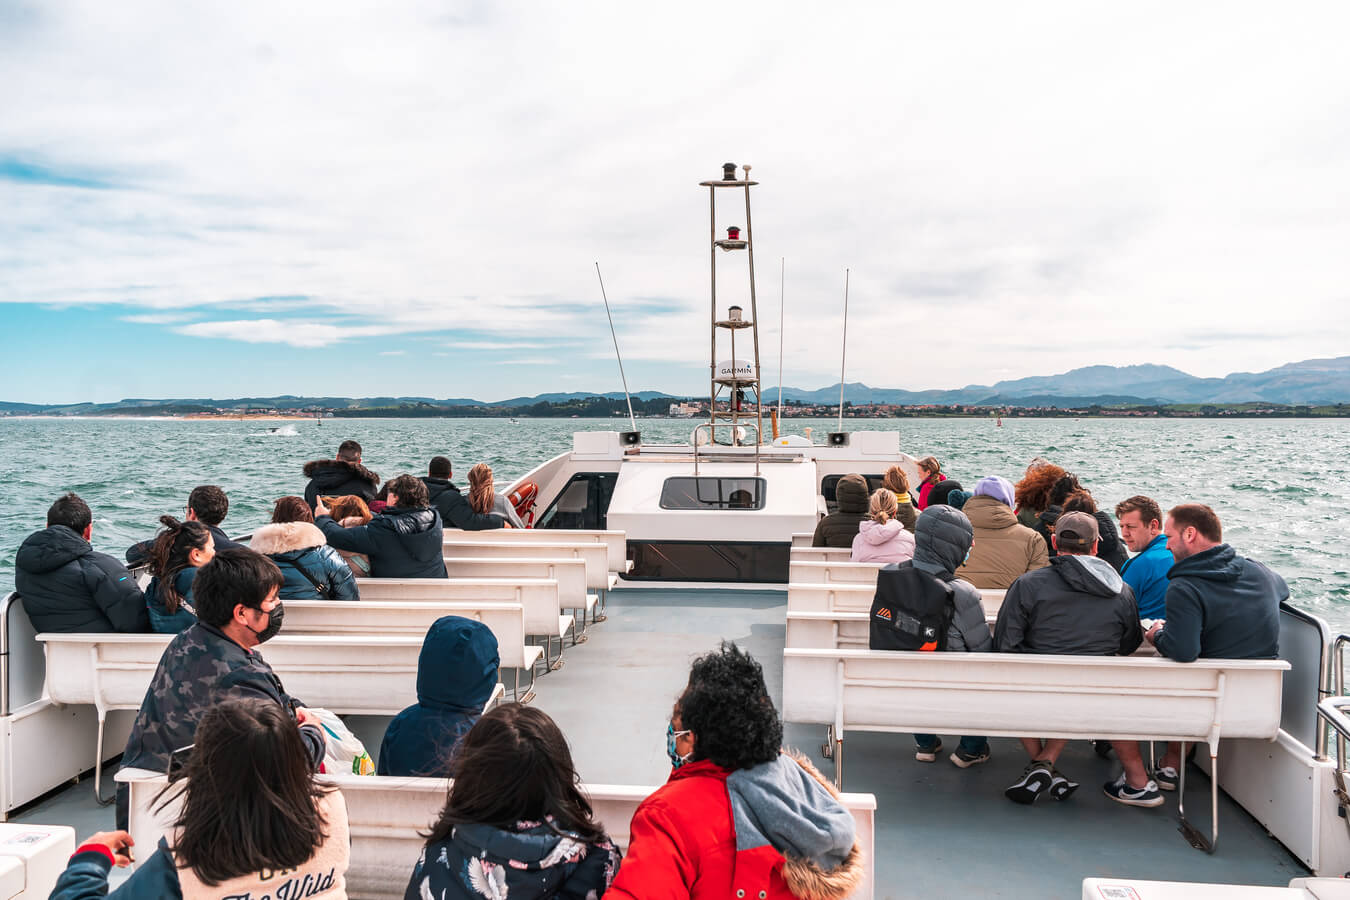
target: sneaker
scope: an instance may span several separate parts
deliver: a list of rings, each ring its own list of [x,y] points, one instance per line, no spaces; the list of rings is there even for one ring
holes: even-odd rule
[[[1029,805],[1048,790],[1053,781],[1052,766],[1047,762],[1034,760],[1028,764],[1019,780],[1005,790],[1005,795],[1011,800],[1020,804]]]
[[[1051,774],[1052,780],[1047,792],[1054,799],[1060,801],[1065,800],[1077,790],[1079,783],[1070,780],[1059,772],[1057,768],[1051,767]]]
[[[1156,807],[1163,804],[1164,800],[1155,781],[1149,780],[1143,788],[1134,788],[1128,785],[1126,776],[1123,772],[1114,782],[1109,782],[1103,786],[1104,793],[1112,799],[1123,804],[1142,807]]]
[[[987,762],[991,757],[991,752],[987,744],[982,750],[974,754],[968,754],[964,749],[959,748],[950,755],[949,759],[956,766],[964,769]]]
[[[1177,769],[1169,766],[1159,766],[1151,773],[1153,779],[1161,790],[1166,791],[1176,791],[1179,777]]]
[[[931,747],[925,747],[920,745],[916,745],[915,759],[920,762],[929,763],[934,763],[943,747],[941,740],[939,739],[936,744]]]

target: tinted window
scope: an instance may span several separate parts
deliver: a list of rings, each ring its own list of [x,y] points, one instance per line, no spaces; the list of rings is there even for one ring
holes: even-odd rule
[[[838,474],[825,475],[821,484],[821,494],[828,503],[834,503],[836,499],[835,492],[838,481],[845,476]],[[884,486],[883,481],[883,475],[869,475],[862,476],[867,480],[869,494]]]
[[[632,580],[786,583],[788,579],[789,544],[657,542],[630,542],[629,547],[633,562],[632,570],[622,577]]]
[[[617,480],[617,473],[580,473],[575,475],[539,519],[535,527],[542,529],[561,529],[606,530],[607,512]]]
[[[759,510],[765,506],[765,479],[753,477],[743,478],[676,476],[666,479],[663,485],[660,501],[661,508],[678,510],[707,509],[721,510],[726,509]]]

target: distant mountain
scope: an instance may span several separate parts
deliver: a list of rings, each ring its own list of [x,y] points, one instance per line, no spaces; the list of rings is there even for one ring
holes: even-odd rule
[[[1293,362],[1261,373],[1234,373],[1222,378],[1199,378],[1168,366],[1144,364],[1119,367],[1094,365],[1055,375],[1029,377],[947,390],[914,390],[872,387],[859,382],[846,383],[843,398],[853,404],[1066,406],[1150,404],[1229,404],[1255,402],[1289,405],[1314,405],[1350,403],[1350,356]],[[555,392],[491,402],[466,398],[392,397],[353,398],[283,396],[218,400],[207,398],[148,399],[131,397],[114,403],[38,404],[0,401],[0,415],[92,415],[196,407],[216,409],[271,408],[285,411],[313,407],[324,409],[375,409],[417,405],[519,408],[542,402],[563,403],[597,397],[621,401],[625,394],[615,392]],[[839,383],[816,390],[783,387],[783,399],[827,406],[839,402]],[[632,397],[646,401],[661,399],[679,400],[689,396],[639,390]],[[765,387],[764,398],[776,400],[778,387]]]

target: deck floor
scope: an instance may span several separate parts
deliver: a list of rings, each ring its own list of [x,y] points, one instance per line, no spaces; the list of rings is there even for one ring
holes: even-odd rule
[[[1192,849],[1177,831],[1175,794],[1161,809],[1124,808],[1103,796],[1099,786],[1117,773],[1115,762],[1099,760],[1085,742],[1070,746],[1059,768],[1083,786],[1063,804],[1046,799],[1029,808],[1008,802],[1001,792],[1021,771],[1027,760],[1015,740],[994,740],[991,762],[963,772],[942,758],[935,764],[916,763],[908,736],[858,733],[847,737],[847,790],[877,795],[876,898],[944,898],[958,894],[1002,898],[1078,898],[1083,877],[1106,876],[1205,882],[1280,885],[1308,872],[1252,818],[1224,796],[1220,802],[1220,846],[1213,856]],[[780,703],[786,592],[760,591],[629,589],[609,593],[606,621],[591,627],[588,641],[566,649],[564,667],[538,679],[536,704],[555,718],[567,736],[583,782],[660,785],[668,775],[664,735],[671,707],[686,681],[689,661],[731,639],[760,659],[772,697]],[[16,821],[73,824],[81,837],[113,826],[113,809],[94,805],[91,781],[68,787],[15,816]],[[824,773],[833,773],[832,764],[818,754],[824,730],[788,725],[785,742],[810,754]],[[1188,777],[1197,826],[1207,826],[1208,781],[1194,768]],[[378,722],[357,729],[372,751],[379,746]],[[956,739],[945,737],[949,751]]]

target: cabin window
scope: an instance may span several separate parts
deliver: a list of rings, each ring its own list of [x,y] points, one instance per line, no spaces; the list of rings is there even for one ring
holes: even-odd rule
[[[719,542],[709,543],[678,541],[630,541],[628,545],[632,561],[632,569],[623,576],[625,580],[690,581],[741,583],[788,583],[790,544],[784,543]]]
[[[617,473],[576,473],[538,520],[535,527],[540,529],[606,530],[607,512],[617,480]]]
[[[828,504],[834,504],[836,500],[836,490],[838,482],[845,475],[837,474],[823,476],[821,484],[821,494]],[[884,476],[879,474],[868,474],[863,476],[867,482],[869,495],[884,486],[883,481]]]
[[[663,484],[660,501],[660,508],[674,510],[763,510],[765,503],[765,479],[756,477],[744,478],[677,476],[667,478]]]

